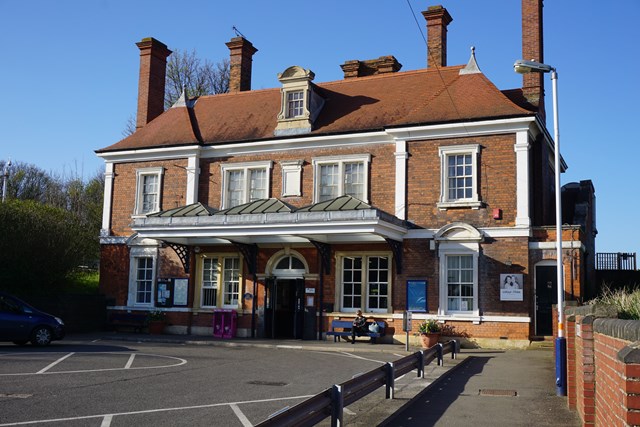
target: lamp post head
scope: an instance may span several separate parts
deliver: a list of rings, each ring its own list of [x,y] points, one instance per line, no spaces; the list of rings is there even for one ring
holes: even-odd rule
[[[532,72],[539,72],[546,73],[550,72],[555,71],[555,68],[549,65],[534,61],[530,61],[519,59],[514,64],[514,71],[520,74],[524,74]]]

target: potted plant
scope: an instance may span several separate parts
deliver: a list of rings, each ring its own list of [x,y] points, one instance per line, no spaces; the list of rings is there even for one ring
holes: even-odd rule
[[[163,331],[166,324],[166,315],[163,311],[159,310],[154,310],[147,313],[147,323],[150,334],[162,334]]]
[[[432,347],[437,344],[440,336],[441,328],[440,324],[434,319],[429,319],[419,325],[419,329],[422,346],[424,349]]]

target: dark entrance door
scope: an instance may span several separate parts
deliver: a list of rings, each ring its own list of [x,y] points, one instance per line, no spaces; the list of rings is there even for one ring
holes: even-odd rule
[[[552,305],[557,303],[557,271],[555,266],[536,266],[536,335],[541,336],[548,336],[552,335]]]
[[[265,337],[272,338],[290,338],[303,339],[304,303],[304,280],[300,279],[270,279],[266,280],[265,330]]]

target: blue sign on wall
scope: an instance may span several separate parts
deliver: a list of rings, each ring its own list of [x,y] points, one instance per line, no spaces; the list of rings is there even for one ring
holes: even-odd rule
[[[414,312],[428,312],[427,301],[427,280],[407,280],[407,310]]]

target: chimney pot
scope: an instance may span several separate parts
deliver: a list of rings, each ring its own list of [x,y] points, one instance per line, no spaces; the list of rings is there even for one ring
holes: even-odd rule
[[[229,92],[247,91],[251,90],[252,57],[258,50],[253,46],[251,42],[242,37],[235,37],[225,44],[230,49],[230,69]]]
[[[435,66],[436,67],[443,67],[447,65],[447,27],[453,20],[447,10],[441,5],[431,6],[427,10],[422,12],[427,24],[427,67]]]
[[[138,94],[138,102],[136,122],[136,129],[139,129],[164,112],[164,101],[167,57],[172,53],[165,44],[153,38],[149,37],[143,39],[136,44],[140,51],[140,64]]]

